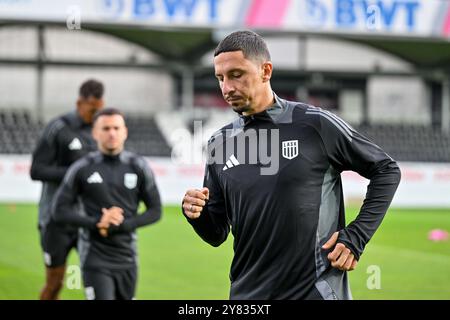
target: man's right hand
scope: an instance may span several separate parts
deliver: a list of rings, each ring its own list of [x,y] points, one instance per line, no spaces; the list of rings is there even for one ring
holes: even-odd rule
[[[196,219],[200,217],[203,208],[206,204],[206,202],[209,198],[209,188],[203,188],[201,189],[189,189],[186,193],[183,199],[183,208],[184,212],[188,218],[192,219]]]
[[[123,213],[123,209],[119,207],[114,206],[108,209],[104,208],[102,208],[102,212],[103,214],[99,223],[97,223],[97,228],[98,228],[101,235],[105,237],[108,235],[107,231],[111,224],[112,225],[119,226],[123,221],[124,220]]]

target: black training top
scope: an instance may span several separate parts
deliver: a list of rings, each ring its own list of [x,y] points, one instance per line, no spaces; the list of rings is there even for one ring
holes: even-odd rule
[[[249,116],[242,116],[213,135],[209,143],[209,155],[203,185],[210,189],[210,198],[198,219],[187,219],[195,230],[204,240],[215,247],[225,241],[231,228],[234,238],[234,253],[230,274],[231,283],[230,296],[233,299],[351,299],[346,272],[331,267],[326,255],[331,251],[320,249],[335,231],[340,231],[338,241],[344,243],[358,259],[367,243],[379,226],[390,204],[400,180],[400,171],[395,161],[376,145],[353,129],[341,119],[331,113],[309,105],[283,100],[275,96],[276,104],[266,111]],[[340,173],[345,170],[351,170],[370,180],[365,201],[355,221],[346,226],[341,178]]]
[[[32,162],[30,175],[33,180],[38,180],[43,182],[39,207],[39,224],[42,228],[50,221],[50,208],[54,195],[70,165],[90,152],[94,151],[97,147],[95,142],[91,135],[92,125],[84,123],[77,112],[70,112],[59,117],[51,121],[45,128],[32,155]]]
[[[130,152],[124,151],[116,156],[107,156],[98,151],[88,155],[74,163],[70,168],[57,192],[52,210],[53,217],[56,222],[67,223],[75,226],[82,227],[79,242],[79,251],[82,268],[127,268],[136,264],[136,254],[137,254],[135,229],[142,226],[152,224],[161,218],[161,205],[159,192],[151,170],[148,166],[145,159]],[[102,237],[96,226],[102,215],[102,208],[109,208],[116,205],[124,210],[124,222],[118,227],[109,228],[108,237]],[[81,213],[71,210],[72,205],[79,199],[82,208]],[[147,209],[143,214],[137,214],[139,203],[142,199]]]

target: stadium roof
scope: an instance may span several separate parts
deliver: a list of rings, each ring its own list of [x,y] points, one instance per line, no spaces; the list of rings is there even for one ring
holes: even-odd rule
[[[178,61],[184,64],[194,63],[217,45],[215,30],[207,29],[199,29],[145,28],[133,26],[101,25],[84,25],[82,29],[105,33],[144,47],[169,62]],[[420,71],[433,71],[437,69],[442,72],[450,72],[450,42],[443,38],[431,38],[391,37],[371,36],[371,37],[355,35],[330,33],[314,33],[271,31],[261,30],[259,34],[268,35],[295,34],[305,36],[326,36],[362,44],[390,53],[414,65]],[[24,24],[24,22],[1,23],[0,27],[19,24]],[[51,22],[30,23],[33,24],[55,25]]]
[[[110,26],[95,26],[88,29],[109,34],[140,45],[165,58],[172,60],[182,59],[185,63],[193,62],[215,47],[217,43],[214,38],[214,31],[208,30],[189,30],[150,29]],[[444,39],[404,38],[369,37],[365,36],[328,34],[320,33],[321,36],[326,35],[367,45],[392,54],[409,62],[421,69],[431,69],[450,70],[450,42]],[[261,34],[284,34],[281,32],[266,32],[262,31]]]
[[[438,68],[446,71],[450,71],[450,42],[441,40],[430,40],[418,39],[414,40],[408,39],[357,39],[356,37],[355,41],[371,46],[390,53],[399,57],[411,63],[420,68]]]
[[[450,1],[436,0],[383,0],[371,1],[349,0],[344,1],[332,0],[305,1],[301,0],[197,0],[193,1],[181,0],[165,1],[107,0],[30,0],[28,1],[0,1],[0,24],[30,23],[43,25],[50,24],[64,25],[69,29],[73,27],[103,32],[143,46],[171,62],[178,61],[187,65],[193,62],[215,47],[217,40],[232,29],[243,28],[258,30],[262,34],[289,34],[326,36],[358,42],[388,52],[413,64],[420,70],[435,70],[450,71]]]
[[[86,27],[91,30],[106,33],[115,36],[124,40],[129,41],[144,47],[166,59],[171,60],[177,60],[181,59],[187,63],[192,62],[204,55],[209,50],[215,47],[216,43],[213,41],[212,32],[209,30],[176,30],[148,29],[132,27],[103,26]]]

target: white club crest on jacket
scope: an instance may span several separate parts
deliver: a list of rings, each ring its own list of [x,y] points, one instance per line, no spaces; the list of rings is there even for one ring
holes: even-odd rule
[[[287,159],[290,160],[298,156],[298,150],[299,152],[298,144],[298,140],[290,140],[288,141],[283,141],[282,144],[282,156]]]
[[[132,189],[136,187],[138,178],[136,174],[134,173],[125,173],[124,178],[124,184],[128,189]]]

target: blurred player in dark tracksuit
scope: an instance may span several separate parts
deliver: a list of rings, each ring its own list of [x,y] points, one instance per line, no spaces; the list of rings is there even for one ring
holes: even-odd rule
[[[118,299],[130,299],[134,297],[137,275],[137,250],[135,229],[155,222],[161,218],[160,196],[153,175],[144,158],[124,150],[127,133],[124,117],[118,110],[110,108],[99,111],[94,117],[93,136],[97,142],[99,151],[91,153],[78,161],[71,166],[55,198],[53,214],[55,221],[80,227],[79,248],[80,260],[87,299],[109,300]],[[81,202],[82,212],[75,212],[70,208],[77,202]],[[144,213],[137,213],[140,201],[143,201],[147,208]]]
[[[62,287],[66,265],[66,259],[71,249],[76,247],[78,232],[76,228],[58,225],[51,220],[50,208],[54,195],[70,165],[79,159],[97,148],[91,134],[93,115],[104,106],[103,96],[104,90],[103,84],[95,80],[88,80],[81,85],[77,102],[77,110],[63,115],[51,121],[44,130],[33,153],[30,173],[31,179],[42,181],[42,191],[39,206],[39,220],[40,240],[44,256],[44,260],[46,267],[46,283],[40,294],[40,300],[56,300]],[[72,210],[78,210],[75,206]]]
[[[203,189],[188,189],[183,200],[183,213],[198,234],[208,243],[217,246],[224,242],[231,230],[234,236],[234,256],[230,273],[231,284],[230,299],[352,299],[346,272],[355,268],[364,248],[379,226],[391,202],[400,180],[400,171],[396,162],[379,147],[357,132],[341,119],[330,112],[302,103],[280,99],[271,89],[272,64],[266,44],[260,36],[250,31],[240,31],[231,34],[219,43],[214,54],[215,74],[225,99],[240,116],[235,121],[219,130],[211,136]],[[346,226],[341,177],[341,171],[352,170],[370,180],[364,202],[356,219]],[[246,136],[253,137],[253,142],[239,144]]]

